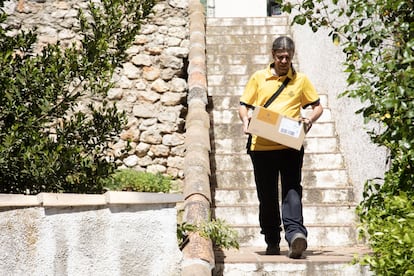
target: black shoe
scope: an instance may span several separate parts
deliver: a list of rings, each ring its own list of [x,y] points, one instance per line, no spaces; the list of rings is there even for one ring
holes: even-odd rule
[[[296,233],[293,237],[290,244],[289,248],[288,257],[291,258],[295,259],[299,259],[302,257],[302,253],[306,250],[307,246],[307,242],[306,237],[304,234],[300,233]]]
[[[265,255],[280,255],[280,249],[279,245],[275,244],[276,245],[268,245],[266,251]]]

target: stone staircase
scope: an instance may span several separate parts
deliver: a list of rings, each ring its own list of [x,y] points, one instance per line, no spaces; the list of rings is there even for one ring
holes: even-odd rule
[[[261,18],[207,18],[206,27],[207,69],[208,91],[210,99],[210,110],[212,146],[211,154],[213,206],[212,211],[213,217],[223,219],[239,232],[241,249],[221,252],[216,252],[216,268],[213,275],[277,275],[319,275],[368,275],[365,268],[357,266],[346,266],[352,259],[352,255],[364,249],[357,241],[355,206],[353,195],[353,189],[348,180],[345,162],[339,149],[335,126],[329,107],[327,96],[323,91],[319,91],[324,109],[324,113],[308,134],[304,144],[306,153],[303,166],[304,208],[304,220],[309,232],[307,256],[302,260],[291,260],[284,256],[264,256],[265,243],[258,224],[258,203],[251,164],[245,148],[247,136],[243,134],[238,114],[239,98],[249,77],[255,70],[263,68],[271,61],[270,51],[271,43],[279,35],[291,35],[287,16]],[[286,255],[287,244],[282,237],[282,254]],[[295,63],[295,67],[300,70],[300,64]]]

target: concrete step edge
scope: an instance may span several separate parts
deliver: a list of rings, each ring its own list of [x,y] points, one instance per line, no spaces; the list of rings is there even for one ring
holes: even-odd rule
[[[303,208],[312,207],[318,208],[319,207],[329,207],[348,208],[355,208],[359,204],[355,202],[347,202],[345,203],[341,202],[339,203],[303,203]],[[256,203],[252,204],[244,203],[241,203],[237,204],[233,204],[229,205],[225,204],[215,205],[212,207],[219,208],[241,208],[246,207],[250,208],[253,207],[258,208],[258,204]]]
[[[333,246],[355,246],[364,242],[358,238],[358,231],[356,225],[356,218],[346,225],[337,223],[338,224],[328,223],[304,223],[308,231],[308,247]],[[241,246],[266,246],[263,235],[260,233],[261,229],[258,224],[247,226],[240,226],[236,224],[230,225],[238,234],[238,240]],[[280,246],[287,246],[287,243],[284,237],[284,231],[281,231],[281,239]]]
[[[307,228],[311,228],[330,227],[344,227],[349,228],[347,227],[355,228],[355,222],[351,222],[353,221],[346,223],[317,223],[319,224],[313,223],[305,223],[305,225]],[[234,228],[255,228],[260,229],[260,226],[257,224],[253,225],[247,224],[232,224],[231,227]]]
[[[216,263],[222,263],[224,262],[228,264],[233,263],[249,263],[253,262],[270,263],[288,263],[297,264],[301,262],[305,262],[312,261],[312,263],[348,263],[353,260],[355,254],[368,254],[372,252],[369,247],[365,245],[354,245],[356,246],[338,247],[309,247],[307,256],[321,256],[324,258],[309,258],[309,260],[304,259],[298,260],[294,260],[286,258],[285,255],[275,256],[263,256],[261,260],[260,252],[264,251],[262,247],[258,247],[244,246],[237,249],[220,250],[216,249],[215,251],[216,259]],[[280,248],[284,251],[288,248]],[[248,254],[252,254],[250,259]],[[338,258],[333,259],[334,255]],[[313,250],[315,253],[311,254]],[[239,258],[243,256],[245,258]]]
[[[220,141],[225,141],[230,140],[235,141],[233,140],[247,141],[247,135],[246,137],[235,134],[234,137],[230,137],[215,139],[215,142]],[[314,140],[323,139],[337,139],[337,136],[307,136],[305,139],[305,141],[310,139]],[[305,154],[310,154],[314,152],[309,152],[305,150]],[[217,152],[220,154],[234,154],[232,153],[223,153]],[[240,124],[236,126],[241,129],[241,124]],[[210,152],[214,153],[218,153],[213,150]],[[339,149],[337,152],[340,153]],[[320,153],[319,151],[318,153]]]
[[[229,153],[216,152],[212,151],[212,153],[216,153],[214,155],[223,157],[232,156],[242,156],[246,155],[246,152],[227,152]],[[333,152],[305,152],[305,155],[320,155],[341,155],[341,151],[337,150]],[[334,169],[328,169],[331,170],[336,170]],[[328,138],[330,138],[329,136]]]
[[[307,187],[306,184],[303,188],[303,195],[302,200],[303,204],[313,203],[324,204],[335,204],[340,203],[345,204],[349,204],[354,202],[354,195],[352,187],[337,187],[329,188]],[[256,191],[255,187],[250,186],[243,189],[215,189],[213,193],[215,198],[215,205],[219,206],[222,204],[235,204],[239,203],[258,204],[258,200]]]
[[[346,186],[326,187],[313,187],[303,186],[303,190],[318,190],[322,191],[335,190],[353,190],[353,186],[349,185],[350,186]],[[256,188],[254,187],[248,187],[241,189],[236,187],[234,188],[214,188],[214,191],[217,192],[217,191],[222,192],[226,192],[241,191],[256,192]]]
[[[325,172],[338,171],[347,171],[346,168],[331,169],[329,168],[317,168],[313,169],[309,168],[304,168],[303,167],[302,172],[307,171]],[[237,170],[227,169],[219,169],[221,170],[216,170],[216,172],[240,172],[241,170],[242,169]],[[244,170],[247,171],[251,172],[252,170],[251,166],[247,169]],[[244,153],[240,153],[241,156]],[[240,154],[238,153],[233,153],[236,154]]]

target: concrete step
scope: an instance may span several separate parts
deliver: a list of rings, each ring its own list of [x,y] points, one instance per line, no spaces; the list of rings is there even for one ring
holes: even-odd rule
[[[237,105],[233,107],[233,108],[237,107],[239,103],[239,99],[243,92],[245,87],[245,83],[244,85],[236,86],[209,86],[208,89],[208,96],[210,96],[210,105],[214,108],[218,101],[222,97],[233,97],[236,99],[227,100],[228,102],[232,102],[237,101]],[[216,97],[219,97],[218,100],[215,100]]]
[[[312,127],[310,131],[307,133],[307,137],[311,137],[309,136],[316,137],[337,137],[337,134],[335,128],[335,124],[332,122],[321,122],[318,120]]]
[[[223,86],[227,85],[234,86],[245,86],[248,81],[250,76],[246,75],[222,75],[218,74],[214,75],[210,73],[207,77],[207,81],[209,85],[214,86]]]
[[[257,34],[258,33],[248,35],[244,34],[240,35],[234,35],[228,32],[224,32],[220,34],[214,33],[217,29],[213,28],[209,26],[207,30],[208,35],[206,38],[206,42],[209,48],[213,45],[233,45],[260,44],[268,46],[272,44],[274,38],[267,33]],[[286,27],[280,25],[278,33],[282,33],[282,32],[286,31]],[[234,27],[223,28],[226,31],[232,29]],[[231,54],[238,53],[236,52],[231,52]]]
[[[209,45],[207,50],[211,53],[215,53],[218,55],[235,54],[235,53],[243,55],[251,54],[256,55],[261,55],[261,54],[269,52],[270,54],[269,44],[255,43],[257,44],[251,43],[243,45],[235,44],[219,44]]]
[[[330,188],[321,188],[309,187],[303,186],[303,203],[306,204],[316,203],[321,204],[332,204],[337,203],[342,204],[346,203],[353,202],[354,197],[352,188],[350,186]],[[225,205],[234,204],[259,204],[255,187],[240,189],[215,189],[214,193],[215,203],[216,205],[220,205],[225,204]]]
[[[230,138],[224,139],[218,139],[214,141],[214,145],[212,148],[212,152],[216,154],[227,154],[242,153],[246,152],[246,145],[247,137],[241,136],[240,134],[239,138],[231,138],[231,136],[227,136]]]
[[[250,35],[263,35],[261,34],[267,35],[271,34],[274,35],[274,38],[281,35],[285,35],[289,33],[289,26],[283,25],[269,25],[265,26],[255,25],[249,25],[227,26],[224,25],[220,26],[212,26],[208,20],[207,25],[206,33],[207,37],[214,36],[219,36],[224,34],[227,36],[237,35],[238,36],[243,35],[241,36]]]
[[[358,240],[357,227],[350,222],[347,224],[305,224],[308,231],[308,235],[307,239],[309,247],[341,247],[352,246],[363,243]],[[239,241],[240,246],[252,246],[265,248],[266,244],[264,240],[264,236],[260,233],[260,226],[244,225],[234,225],[232,228],[236,230],[239,236],[238,243]],[[281,241],[280,246],[287,248],[288,245],[284,237],[284,233],[282,230],[281,235]]]
[[[214,73],[214,71],[210,69],[210,65],[221,64],[246,65],[246,64],[253,65],[257,64],[260,65],[267,65],[271,59],[271,54],[267,52],[266,53],[254,54],[250,54],[230,53],[225,55],[216,53],[211,55],[207,55],[207,71]],[[263,68],[262,66],[258,68]],[[208,51],[211,49],[207,49]]]
[[[329,224],[327,225],[336,224],[341,225],[356,221],[357,217],[355,213],[355,207],[350,204],[303,204],[303,215],[305,224]],[[220,205],[216,203],[215,210],[215,217],[226,220],[231,225],[250,225],[254,226],[258,224],[258,216],[259,210],[258,205],[246,204]]]
[[[231,52],[227,53],[223,52],[221,49],[216,52],[221,55],[217,56],[223,56],[223,54],[228,57],[225,59],[221,59],[221,64],[213,60],[212,62],[207,64],[208,68],[208,73],[211,75],[249,75],[249,76],[253,73],[258,70],[265,69],[272,60],[270,55],[266,57],[261,57],[262,60],[259,62],[255,61],[255,63],[239,63],[235,64],[231,62]],[[268,47],[268,45],[260,45],[254,44],[256,45],[246,45],[243,51],[250,51],[250,47],[255,49],[251,51],[253,56],[261,47]],[[226,45],[227,49],[232,50],[229,48],[233,46],[231,46]],[[238,52],[239,55],[243,53]]]
[[[312,132],[311,130],[308,134],[309,136],[305,138],[304,143],[305,153],[319,153],[338,152],[339,144],[337,137],[312,137]]]
[[[366,254],[370,252],[366,247],[360,246],[347,247],[335,248],[336,247],[309,248],[304,254],[304,259],[295,260],[287,258],[287,248],[282,248],[281,256],[265,256],[263,247],[243,247],[238,250],[217,250],[215,254],[216,264],[213,274],[215,276],[261,276],[266,275],[270,276],[274,275],[293,276],[368,276],[373,275],[366,266],[362,266],[358,264],[351,264],[355,254]]]
[[[215,75],[245,75],[250,74],[250,71],[246,71],[251,68],[250,66],[250,68],[245,64],[235,64],[237,65],[231,64],[227,64],[221,63],[223,64],[210,64],[209,67],[209,72],[214,72]],[[259,69],[265,67],[263,66],[267,66],[263,64],[258,64],[255,69]]]
[[[322,169],[327,170],[344,169],[344,163],[343,156],[339,153],[314,153],[312,154],[305,154],[304,158],[303,169],[311,170],[312,169]],[[222,154],[213,156],[213,169],[219,171],[228,171],[230,170],[239,171],[243,168],[251,168],[251,162],[250,157],[246,154],[232,154],[226,155]]]
[[[246,54],[242,55],[239,53],[225,54],[221,54],[217,53],[217,54],[207,56],[207,71],[210,75],[216,73],[210,68],[212,65],[221,64],[244,65],[248,64],[253,69],[262,69],[266,67],[271,61],[272,57],[270,53],[266,54]],[[256,70],[250,70],[250,73],[252,73]]]
[[[287,15],[282,16],[274,17],[248,17],[226,18],[221,18],[207,17],[207,29],[209,30],[213,28],[214,26],[223,28],[224,27],[237,27],[244,26],[242,27],[253,26],[263,26],[267,25],[276,26],[289,26],[289,19]]]
[[[345,187],[349,185],[347,173],[345,169],[333,170],[305,170],[302,171],[302,186],[307,188],[314,187],[323,189],[328,188]],[[251,168],[249,169],[241,170],[223,171],[217,172],[211,175],[213,188],[224,189],[242,189],[255,188],[254,177]]]

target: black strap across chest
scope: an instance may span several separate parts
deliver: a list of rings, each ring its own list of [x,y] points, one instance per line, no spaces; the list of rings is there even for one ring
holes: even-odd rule
[[[267,107],[276,99],[286,86],[290,80],[290,78],[286,77],[286,79],[284,80],[282,84],[278,89],[266,102],[264,106],[265,108]]]

